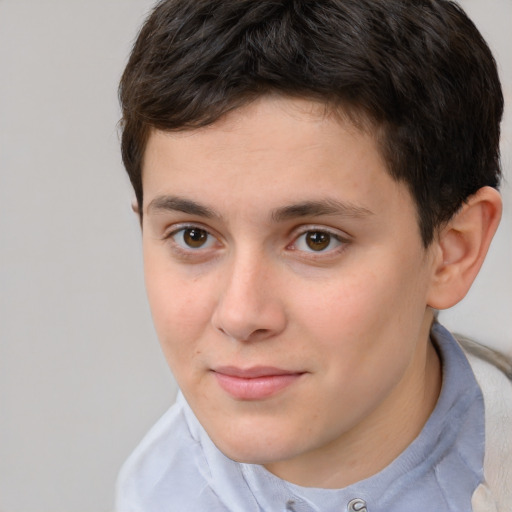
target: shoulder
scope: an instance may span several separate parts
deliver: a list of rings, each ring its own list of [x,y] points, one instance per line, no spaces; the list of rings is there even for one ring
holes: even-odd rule
[[[116,512],[161,512],[173,510],[189,511],[208,510],[215,512],[223,510],[217,507],[216,500],[200,468],[206,464],[201,448],[189,430],[185,416],[183,402],[179,397],[177,401],[150,430],[124,464],[118,478],[116,492]]]
[[[471,366],[476,379],[481,388],[484,397],[484,401],[486,409],[486,420],[489,412],[491,420],[512,421],[512,362],[504,355],[480,344],[468,338],[458,335],[454,336],[462,347]],[[512,431],[509,423],[506,433],[511,437]],[[494,426],[500,426],[498,421]]]
[[[496,501],[498,512],[512,510],[512,490],[510,486],[512,479],[512,362],[504,355],[467,338],[457,335],[456,338],[462,347],[472,368],[483,395],[485,408],[485,448],[484,471],[486,484]]]
[[[504,354],[483,345],[472,339],[462,335],[454,334],[455,339],[459,342],[472,366],[476,366],[485,371],[493,373],[500,374],[499,380],[508,380],[512,386],[512,360]]]

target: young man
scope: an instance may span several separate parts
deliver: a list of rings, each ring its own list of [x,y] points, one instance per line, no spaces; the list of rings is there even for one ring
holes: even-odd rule
[[[455,338],[436,322],[435,310],[451,307],[464,297],[480,268],[500,218],[498,142],[503,101],[494,60],[476,28],[456,5],[444,0],[330,0],[314,2],[299,0],[169,0],[159,3],[142,28],[121,82],[123,159],[135,190],[142,232],[147,290],[158,336],[181,391],[177,403],[150,432],[123,468],[118,489],[118,512],[216,511],[359,511],[376,512],[512,510],[511,473],[510,383],[500,370],[472,356],[473,368]]]

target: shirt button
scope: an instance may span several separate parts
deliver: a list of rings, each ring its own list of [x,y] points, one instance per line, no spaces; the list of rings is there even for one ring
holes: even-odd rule
[[[347,512],[368,512],[367,505],[365,501],[361,499],[357,498],[352,500],[347,504]]]

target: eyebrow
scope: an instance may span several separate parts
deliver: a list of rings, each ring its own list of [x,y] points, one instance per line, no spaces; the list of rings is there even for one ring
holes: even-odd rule
[[[277,222],[303,217],[312,217],[326,215],[332,215],[356,218],[361,218],[373,215],[373,212],[368,209],[363,207],[329,198],[317,201],[307,201],[279,208],[272,212],[272,219]]]
[[[281,222],[303,217],[313,217],[325,215],[332,215],[356,218],[360,218],[369,216],[374,214],[369,209],[349,203],[330,198],[320,200],[308,201],[292,204],[272,210],[271,219],[275,222]],[[215,210],[194,201],[176,196],[169,196],[158,196],[151,201],[147,208],[148,213],[157,213],[160,211],[176,211],[209,219],[222,217]]]
[[[192,200],[182,198],[175,196],[158,196],[149,203],[147,209],[148,213],[157,213],[160,211],[177,211],[192,215],[208,218],[216,218],[220,216],[213,210]]]

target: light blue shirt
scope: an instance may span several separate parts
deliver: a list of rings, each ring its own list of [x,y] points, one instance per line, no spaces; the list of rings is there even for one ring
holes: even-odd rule
[[[484,409],[482,394],[464,353],[448,331],[437,323],[432,329],[432,336],[441,356],[443,372],[442,390],[436,407],[419,435],[400,456],[376,475],[342,489],[325,489],[301,487],[280,479],[258,465],[237,463],[224,456],[211,441],[181,394],[174,405],[150,431],[124,465],[118,481],[117,512],[357,512],[471,512],[471,497],[475,489],[483,480],[483,465],[485,440]]]

